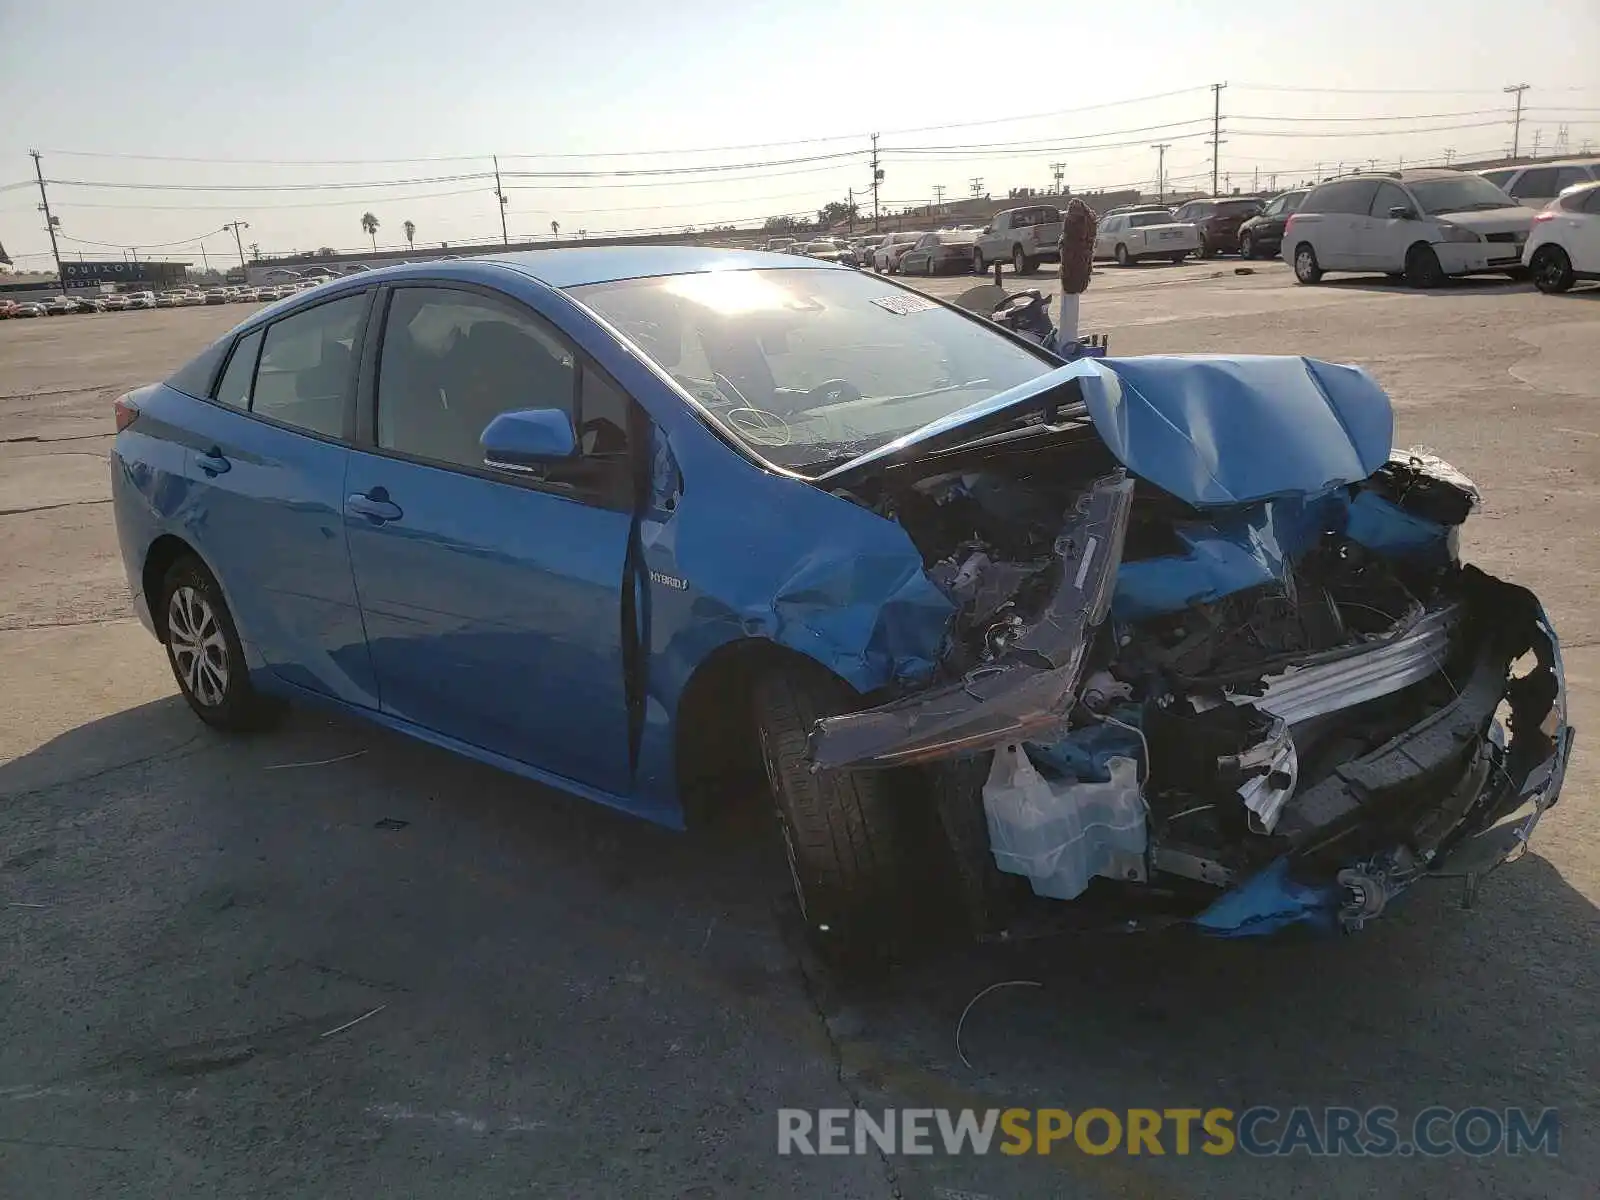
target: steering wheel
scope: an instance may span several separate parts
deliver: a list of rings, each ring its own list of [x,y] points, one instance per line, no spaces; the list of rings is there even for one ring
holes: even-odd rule
[[[827,405],[860,401],[864,396],[853,384],[841,379],[834,379],[825,381],[808,390],[805,394],[808,408],[817,405]]]
[[[758,445],[778,447],[791,444],[793,431],[784,419],[776,414],[753,407],[737,407],[724,412],[723,418],[732,428],[748,441]]]

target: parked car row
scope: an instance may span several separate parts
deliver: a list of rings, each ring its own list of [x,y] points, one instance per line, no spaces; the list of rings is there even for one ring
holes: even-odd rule
[[[261,287],[233,285],[215,287],[202,291],[193,288],[173,289],[157,293],[151,291],[14,299],[0,299],[0,319],[36,317],[85,313],[243,303],[270,302],[283,299],[324,282],[325,278],[317,277]]]
[[[1317,284],[1328,271],[1379,272],[1418,288],[1434,287],[1451,277],[1499,273],[1518,279],[1531,275],[1540,291],[1564,291],[1579,279],[1600,278],[1600,179],[1577,183],[1537,212],[1496,185],[1487,175],[1435,168],[1351,176],[1324,182],[1309,190],[1284,226],[1280,252],[1301,284]]]

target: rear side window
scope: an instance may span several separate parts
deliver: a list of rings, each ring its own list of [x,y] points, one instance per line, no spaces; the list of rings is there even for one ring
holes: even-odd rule
[[[1336,213],[1368,215],[1378,187],[1378,180],[1345,180],[1322,185],[1311,192],[1299,211],[1305,213]]]
[[[254,384],[251,411],[287,425],[329,437],[343,437],[346,417],[354,387],[358,339],[370,296],[365,291],[301,311],[277,321],[267,328]]]
[[[1143,213],[1134,215],[1127,219],[1130,226],[1134,228],[1170,224],[1173,219],[1164,213]]]
[[[1504,189],[1511,178],[1516,172],[1515,168],[1483,172],[1481,176],[1496,186]]]
[[[213,384],[229,347],[229,342],[225,338],[210,346],[172,375],[166,382],[169,387],[193,397],[204,398],[211,394]]]
[[[248,409],[258,356],[263,338],[263,331],[258,329],[246,335],[239,340],[217,387],[215,398],[218,402],[241,411]]]

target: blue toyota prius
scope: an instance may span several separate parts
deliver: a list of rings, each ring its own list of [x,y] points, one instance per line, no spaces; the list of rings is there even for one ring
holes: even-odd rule
[[[1064,362],[992,322],[875,276],[796,257],[682,247],[569,249],[403,265],[329,282],[255,314],[165,381],[119,397],[111,466],[117,527],[134,601],[197,716],[222,730],[261,726],[288,700],[325,704],[519,774],[675,827],[745,791],[718,783],[763,768],[808,930],[829,953],[882,958],[931,893],[950,898],[962,934],[994,935],[1091,897],[1237,937],[1299,924],[1355,930],[1428,874],[1481,875],[1518,852],[1559,793],[1572,742],[1557,637],[1535,596],[1458,560],[1458,529],[1480,502],[1472,482],[1435,457],[1393,450],[1390,401],[1363,370],[1295,357],[1157,357]]]

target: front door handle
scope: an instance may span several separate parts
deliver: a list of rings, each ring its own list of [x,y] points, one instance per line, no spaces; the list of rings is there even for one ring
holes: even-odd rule
[[[231,469],[231,463],[221,452],[219,447],[214,446],[206,452],[197,456],[196,461],[196,466],[210,478],[225,473]]]
[[[347,496],[345,511],[366,517],[373,524],[380,525],[390,521],[399,520],[403,515],[401,508],[390,500],[386,488],[374,487],[364,494],[357,493]]]

